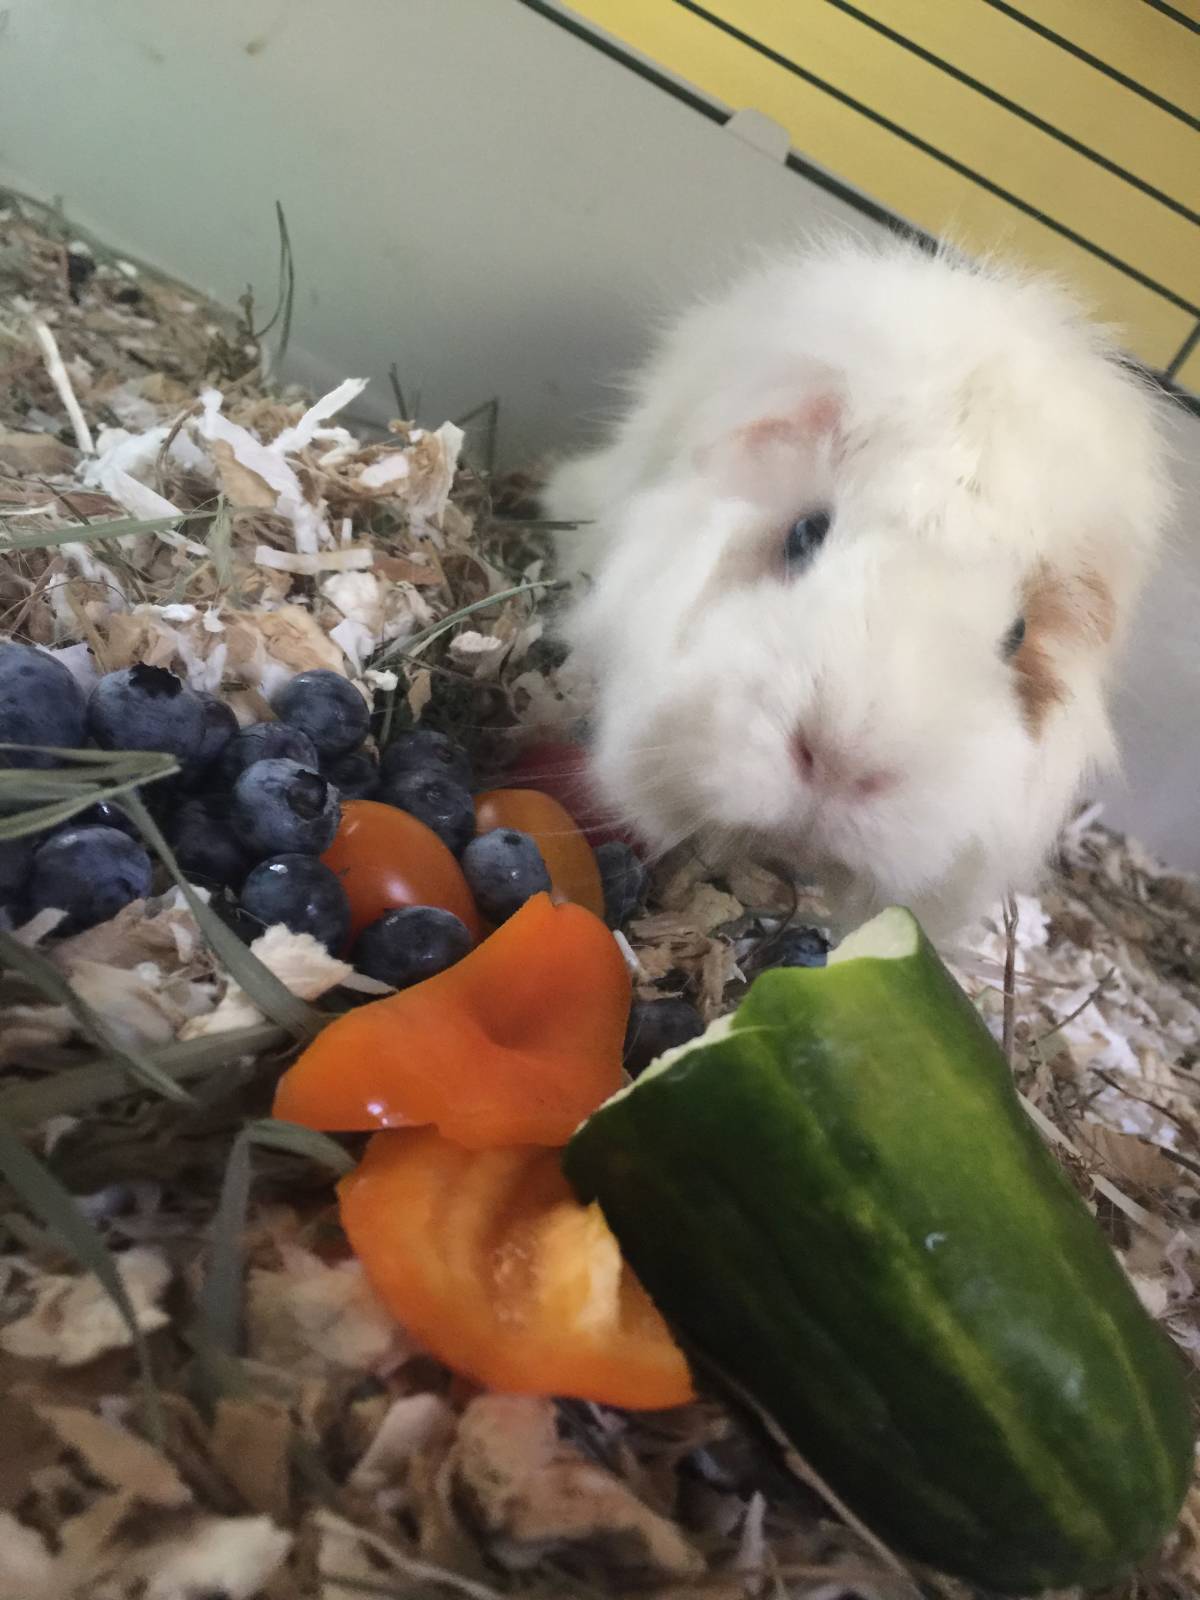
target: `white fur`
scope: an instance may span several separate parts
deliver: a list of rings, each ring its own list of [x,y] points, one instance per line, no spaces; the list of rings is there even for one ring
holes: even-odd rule
[[[608,449],[560,467],[546,491],[548,513],[595,523],[574,561],[594,579],[568,620],[569,638],[595,683],[594,764],[602,794],[660,850],[690,837],[719,852],[752,848],[826,875],[850,920],[880,903],[905,902],[933,927],[947,931],[1036,875],[1081,784],[1113,751],[1103,692],[1114,642],[1080,639],[1055,645],[1058,672],[1069,692],[1036,736],[1027,727],[1000,641],[1021,608],[1023,586],[1040,563],[1071,579],[1086,571],[1103,579],[1124,625],[1158,540],[1168,500],[1156,401],[1059,287],[994,265],[972,266],[910,247],[839,243],[756,271],[727,295],[681,315],[636,381],[632,402]],[[895,772],[896,786],[871,798],[830,795],[805,782],[789,751],[798,724],[848,752],[857,769]],[[833,527],[810,569],[789,579],[770,562],[793,519],[821,506],[832,510]],[[785,425],[822,396],[837,401],[838,433]],[[777,418],[784,428],[744,432]]]

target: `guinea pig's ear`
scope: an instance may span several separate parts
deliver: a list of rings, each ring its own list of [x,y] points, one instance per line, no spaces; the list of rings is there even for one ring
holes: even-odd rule
[[[1026,725],[1034,737],[1041,733],[1052,710],[1070,699],[1069,681],[1073,668],[1105,651],[1113,639],[1117,623],[1116,604],[1110,587],[1095,569],[1084,569],[1068,576],[1042,562],[1025,583],[1023,598],[1024,636],[1011,658],[1018,696]]]
[[[777,500],[790,507],[796,496],[797,480],[833,463],[842,441],[843,401],[835,388],[823,385],[801,396],[781,399],[777,407],[747,422],[736,425],[715,442],[698,448],[694,464],[726,493],[758,500]]]

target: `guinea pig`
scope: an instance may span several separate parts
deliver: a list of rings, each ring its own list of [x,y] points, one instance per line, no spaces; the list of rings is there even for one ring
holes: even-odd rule
[[[908,243],[837,241],[758,268],[728,291],[677,316],[635,380],[627,409],[605,448],[556,468],[543,496],[550,517],[589,524],[564,559],[586,578],[566,613],[565,634],[590,691],[592,778],[607,807],[660,853],[690,839],[715,865],[737,852],[771,858],[826,886],[844,927],[884,904],[907,904],[937,938],[951,934],[1015,889],[1033,886],[1082,787],[1116,755],[1105,698],[1115,654],[1170,510],[1160,399],[1057,283],[997,262],[971,263]]]

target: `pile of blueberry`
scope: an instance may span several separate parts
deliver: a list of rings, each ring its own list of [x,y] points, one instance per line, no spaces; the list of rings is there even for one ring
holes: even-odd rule
[[[104,675],[87,695],[60,661],[28,645],[0,642],[0,742],[62,748],[166,752],[179,760],[180,774],[147,787],[145,797],[189,878],[215,892],[238,893],[241,912],[260,927],[275,921],[296,922],[334,947],[345,939],[349,916],[340,883],[316,858],[331,843],[340,821],[340,798],[328,766],[362,744],[368,730],[369,710],[354,686],[333,672],[303,674],[280,694],[280,719],[240,729],[231,709],[215,697],[194,692],[167,669],[139,663]],[[12,917],[54,907],[67,913],[62,932],[78,932],[109,918],[125,905],[152,892],[152,861],[134,826],[117,804],[99,803],[49,834],[0,845],[0,906]],[[0,751],[0,765],[46,768],[55,764],[47,750]]]
[[[0,744],[43,747],[0,751],[0,766],[52,767],[54,748],[166,752],[178,759],[179,774],[149,786],[144,795],[187,878],[211,891],[214,905],[248,940],[275,923],[311,935],[337,954],[347,948],[352,912],[340,878],[319,859],[334,841],[344,800],[374,799],[406,811],[426,825],[456,856],[479,912],[493,926],[502,923],[534,894],[550,889],[550,876],[534,838],[505,826],[476,836],[472,769],[466,752],[443,733],[421,728],[400,734],[376,757],[368,747],[370,709],[354,685],[332,670],[301,671],[272,701],[276,719],[241,727],[228,706],[160,667],[138,663],[100,677],[88,696],[58,659],[31,646],[0,640]],[[66,912],[63,933],[82,932],[153,892],[152,859],[123,809],[102,801],[46,835],[0,843],[0,927],[50,907]],[[390,911],[360,932],[349,955],[358,971],[401,989],[458,962],[472,946],[465,924],[445,909],[420,906]],[[635,1002],[627,1035],[627,1065],[634,1074],[663,1052],[703,1031],[699,1013],[684,1000]],[[645,868],[627,844],[609,841],[596,848],[609,924],[618,928],[636,911],[645,892]],[[820,964],[827,948],[815,929],[788,934],[769,964]]]
[[[272,704],[277,718],[241,728],[228,705],[191,689],[165,668],[138,664],[104,675],[88,695],[53,656],[21,643],[0,642],[0,744],[168,752],[181,764],[178,776],[149,786],[144,794],[187,877],[213,892],[214,902],[249,939],[273,923],[309,933],[337,953],[345,948],[352,916],[339,877],[319,860],[338,830],[342,800],[371,798],[405,809],[429,827],[457,857],[482,915],[497,925],[551,882],[535,840],[511,828],[475,836],[472,768],[465,752],[444,734],[424,728],[406,732],[387,746],[380,761],[366,747],[371,712],[350,681],[333,671],[302,671],[282,688]],[[125,813],[116,804],[100,803],[45,836],[0,844],[0,911],[13,920],[52,906],[67,913],[62,932],[76,932],[97,924],[152,890],[152,858]],[[361,933],[351,955],[358,970],[401,988],[458,960],[471,945],[466,927],[447,911],[422,907],[391,912]],[[641,894],[641,867],[623,845],[600,857],[619,920]],[[49,767],[54,759],[45,749],[0,752],[0,765]]]

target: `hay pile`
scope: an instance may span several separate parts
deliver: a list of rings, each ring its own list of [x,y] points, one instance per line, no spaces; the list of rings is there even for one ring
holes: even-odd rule
[[[247,951],[165,863],[157,897],[84,934],[56,939],[53,913],[0,936],[0,1522],[0,1597],[300,1597],[625,1593],[890,1597],[918,1593],[912,1578],[779,1471],[731,1415],[709,1400],[669,1414],[629,1416],[587,1405],[479,1394],[412,1347],[341,1252],[328,1182],[346,1156],[332,1140],[281,1140],[264,1119],[275,1075],[312,1013],[357,980],[311,940],[272,930]],[[494,771],[527,729],[570,731],[571,689],[543,626],[553,596],[545,528],[511,513],[520,496],[465,463],[463,430],[398,422],[367,437],[344,422],[362,385],[352,380],[316,402],[271,383],[250,300],[237,318],[72,236],[52,213],[0,199],[0,633],[52,647],[82,680],[137,659],[172,667],[254,720],[290,673],[331,666],[375,692],[380,733],[424,714],[456,734]],[[1200,884],[1165,871],[1087,814],[1066,834],[1060,868],[1040,898],[1021,901],[1016,929],[983,924],[955,964],[997,1034],[1011,1035],[1019,1086],[1118,1247],[1145,1300],[1194,1363],[1200,1360]],[[660,866],[648,911],[630,929],[642,995],[687,993],[711,1017],[737,1002],[757,944],[794,911],[795,889],[753,865],[717,881],[686,852]],[[153,778],[153,758],[116,758],[80,770],[66,799],[20,790],[29,775],[5,774],[4,811],[41,815]],[[1200,1591],[1200,1496],[1193,1496],[1176,1541],[1129,1594],[1166,1600]],[[801,894],[800,917],[820,920],[819,900]],[[924,1592],[961,1592],[925,1577]]]

